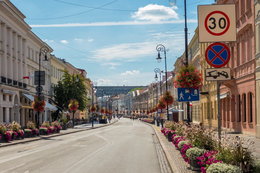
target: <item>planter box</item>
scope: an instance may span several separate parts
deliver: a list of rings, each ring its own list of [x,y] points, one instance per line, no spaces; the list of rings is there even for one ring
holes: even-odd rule
[[[196,160],[191,160],[190,163],[191,170],[196,171],[200,171],[200,167],[201,169],[200,165],[197,164],[198,161]]]

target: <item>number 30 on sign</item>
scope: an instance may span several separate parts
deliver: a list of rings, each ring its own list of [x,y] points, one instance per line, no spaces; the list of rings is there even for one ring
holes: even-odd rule
[[[236,35],[235,14],[235,5],[207,5],[205,6],[199,6],[198,8],[199,20],[199,41],[202,42],[209,42],[228,41],[235,41],[236,39]]]

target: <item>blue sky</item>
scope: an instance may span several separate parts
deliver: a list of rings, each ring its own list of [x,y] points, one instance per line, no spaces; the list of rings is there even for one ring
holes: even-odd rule
[[[96,1],[84,0],[75,0],[71,1],[67,0],[10,0],[26,17],[26,22],[32,27],[32,31],[53,48],[55,56],[65,59],[76,67],[85,69],[88,73],[88,77],[99,85],[147,85],[154,81],[154,69],[159,68],[164,69],[164,62],[158,63],[155,58],[157,57],[156,45],[163,44],[167,50],[167,64],[168,70],[173,70],[173,65],[177,57],[183,54],[184,48],[184,13],[183,0],[176,0],[176,4],[173,7],[168,0],[100,0]],[[187,0],[189,40],[192,38],[194,31],[197,26],[197,5],[211,4],[215,0]]]

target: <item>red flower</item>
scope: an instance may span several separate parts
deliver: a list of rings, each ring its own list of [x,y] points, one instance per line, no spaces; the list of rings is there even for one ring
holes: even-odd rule
[[[169,105],[171,105],[172,104],[174,100],[170,93],[170,92],[167,91],[162,98],[162,101]]]
[[[162,101],[160,100],[157,106],[158,109],[165,109],[166,108],[166,104]]]

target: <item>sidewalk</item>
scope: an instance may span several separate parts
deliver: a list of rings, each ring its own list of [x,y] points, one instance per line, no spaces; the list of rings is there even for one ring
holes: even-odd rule
[[[119,119],[113,119],[112,118],[111,123],[105,124],[94,124],[94,126],[92,129],[92,125],[91,123],[85,124],[74,126],[74,128],[70,128],[66,130],[61,130],[60,133],[57,133],[49,135],[40,136],[29,138],[25,138],[21,140],[15,140],[8,143],[0,143],[0,148],[3,147],[25,143],[31,142],[33,141],[37,141],[42,139],[46,139],[58,136],[60,136],[75,133],[88,130],[95,129],[111,125],[119,121],[117,120]]]
[[[256,136],[252,136],[243,134],[235,134],[225,133],[225,135],[235,137],[235,136],[239,136],[239,137],[244,139],[247,140],[254,141],[254,146],[252,147],[253,149],[253,154],[257,160],[260,160],[260,139],[255,137]]]
[[[156,134],[168,160],[168,161],[173,173],[194,173],[197,171],[192,171],[189,166],[190,165],[186,163],[182,157],[180,153],[181,152],[177,150],[171,142],[169,142],[167,138],[162,134],[160,130],[161,130],[160,127],[154,125],[148,124],[149,125],[153,128]]]

